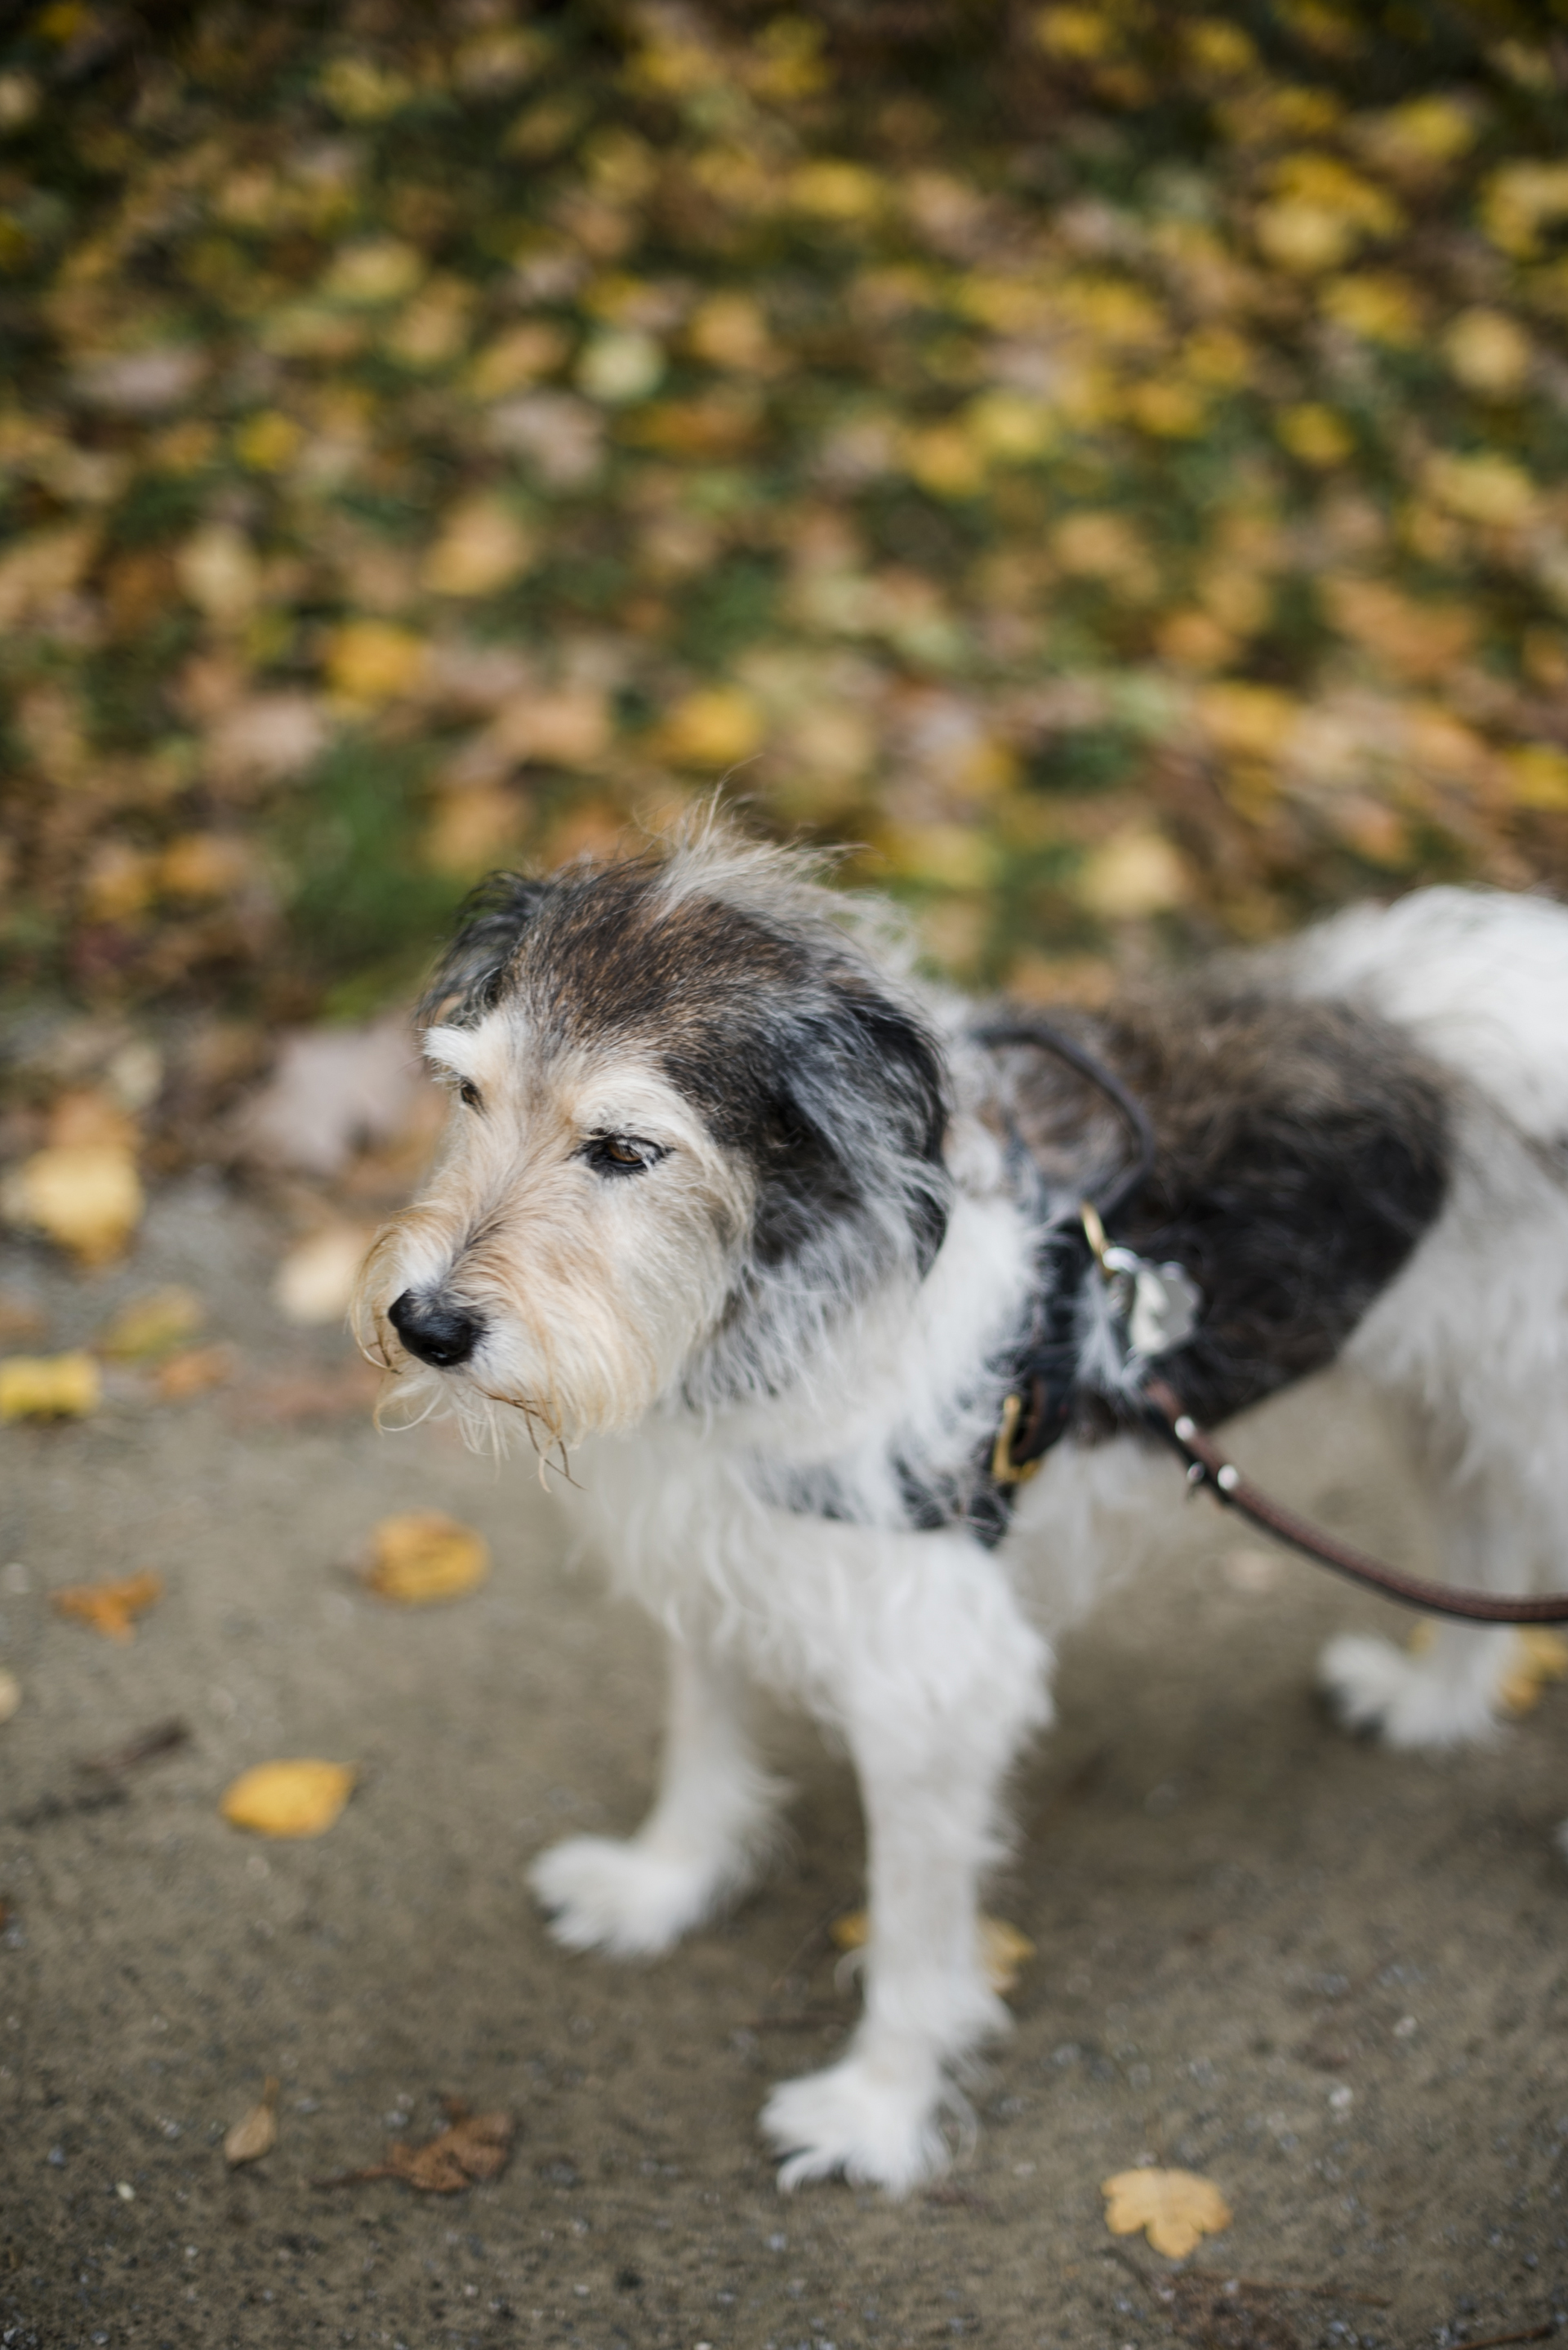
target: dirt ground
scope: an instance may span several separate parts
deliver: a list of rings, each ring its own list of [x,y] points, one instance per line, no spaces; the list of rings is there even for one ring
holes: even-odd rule
[[[199,1177],[163,1193],[130,1265],[86,1281],[19,1255],[9,1270],[45,1299],[52,1347],[86,1337],[119,1298],[163,1279],[193,1282],[242,1357],[237,1384],[182,1406],[121,1394],[85,1424],[0,1431],[0,1659],[24,1690],[0,1748],[0,2343],[20,2350],[117,2345],[577,2344],[588,2350],[804,2350],[965,2342],[1056,2350],[1205,2340],[1236,2349],[1526,2340],[1568,2321],[1562,2150],[1568,2138],[1568,1873],[1552,1836],[1568,1806],[1568,1692],[1552,1693],[1490,1752],[1438,1764],[1358,1748],[1325,1721],[1311,1691],[1314,1652],[1330,1630],[1389,1613],[1241,1538],[1208,1503],[1172,1504],[1169,1557],[1066,1646],[1059,1725],[1020,1782],[1021,1851],[992,1905],[1038,1946],[1012,2000],[1018,2024],[978,2102],[979,2142],[951,2182],[901,2207],[836,2185],[779,2198],[753,2121],[769,2083],[824,2061],[854,2014],[826,1928],[859,1901],[861,1832],[849,1773],[800,1725],[780,1724],[779,1749],[799,1788],[791,1855],[736,1915],[655,1967],[632,1970],[557,1951],[524,1894],[524,1860],[564,1829],[633,1825],[649,1786],[659,1683],[653,1638],[564,1561],[560,1526],[524,1464],[494,1471],[440,1431],[379,1437],[362,1411],[274,1425],[256,1404],[266,1378],[347,1361],[347,1341],[289,1330],[266,1298],[282,1239],[261,1212]],[[1241,1457],[1345,1527],[1411,1556],[1417,1519],[1366,1414],[1317,1396],[1242,1431]],[[342,1564],[376,1516],[422,1504],[482,1526],[498,1562],[485,1587],[449,1607],[397,1611],[361,1593]],[[1242,2284],[1227,2295],[1106,2229],[1098,2182],[1149,2156],[1210,2174],[1235,2218],[1191,2264]],[[443,2092],[517,2116],[514,2158],[501,2178],[452,2198],[315,2183],[436,2128]],[[223,1824],[218,1795],[246,1764],[289,1753],[353,1761],[363,1774],[348,1811],[319,1842],[262,1845]],[[51,1587],[146,1565],[168,1589],[128,1647],[52,1613]],[[276,2149],[231,2175],[219,2141],[275,2073],[282,2083]],[[78,1765],[174,1715],[192,1734],[180,1750],[105,1781]]]

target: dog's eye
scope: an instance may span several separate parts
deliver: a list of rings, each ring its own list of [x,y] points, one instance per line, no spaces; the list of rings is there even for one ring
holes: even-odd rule
[[[584,1155],[596,1170],[608,1176],[624,1176],[646,1171],[667,1154],[661,1147],[646,1139],[622,1135],[597,1136],[586,1146]]]
[[[481,1092],[472,1080],[462,1080],[458,1088],[460,1100],[467,1107],[477,1109],[483,1107]]]

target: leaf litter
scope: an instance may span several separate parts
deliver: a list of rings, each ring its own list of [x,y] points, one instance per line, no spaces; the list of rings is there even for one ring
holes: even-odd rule
[[[266,2079],[260,2101],[232,2126],[223,2138],[223,2148],[226,2162],[232,2168],[258,2160],[271,2151],[277,2138],[276,2102],[281,2083],[274,2074]]]
[[[94,1357],[82,1349],[50,1357],[14,1357],[0,1362],[0,1422],[26,1419],[44,1420],[87,1418],[98,1409],[103,1397],[102,1373]]]
[[[83,1623],[117,1642],[128,1643],[135,1638],[135,1619],[156,1605],[164,1592],[163,1579],[153,1570],[143,1570],[130,1575],[94,1584],[67,1586],[50,1594],[50,1606],[59,1614]]]
[[[317,2188],[337,2188],[386,2178],[399,2179],[420,2192],[446,2194],[461,2191],[473,2183],[498,2178],[507,2164],[517,2128],[514,2117],[504,2112],[472,2113],[464,2100],[449,2096],[441,2100],[449,2126],[421,2147],[411,2147],[402,2140],[391,2140],[383,2163],[315,2181]]]
[[[1143,2231],[1152,2248],[1174,2259],[1186,2259],[1204,2235],[1220,2232],[1231,2225],[1233,2215],[1215,2182],[1185,2169],[1150,2167],[1126,2170],[1102,2181],[1102,2192],[1106,2199],[1106,2223],[1113,2233],[1123,2235]]]
[[[428,1605],[456,1597],[477,1586],[489,1575],[491,1560],[488,1544],[476,1531],[440,1513],[421,1511],[395,1514],[379,1521],[371,1534],[368,1561],[361,1576],[368,1588],[383,1599],[409,1606]]]
[[[356,1766],[312,1758],[279,1760],[254,1766],[231,1783],[220,1802],[221,1814],[233,1826],[276,1839],[307,1839],[326,1833],[337,1821],[348,1802],[358,1775]]]

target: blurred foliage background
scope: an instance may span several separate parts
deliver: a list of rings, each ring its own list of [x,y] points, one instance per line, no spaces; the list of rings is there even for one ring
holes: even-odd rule
[[[911,901],[935,962],[969,985],[1090,993],[1108,962],[1271,933],[1322,905],[1432,878],[1568,882],[1568,9],[1497,0],[839,1],[793,11],[741,0],[471,0],[147,5],[53,0],[12,16],[0,67],[0,685],[5,701],[0,918],[9,988],[102,1012],[217,1005],[236,1027],[363,1015],[410,989],[452,904],[486,868],[605,848],[728,778],[768,829],[857,844],[846,870]]]

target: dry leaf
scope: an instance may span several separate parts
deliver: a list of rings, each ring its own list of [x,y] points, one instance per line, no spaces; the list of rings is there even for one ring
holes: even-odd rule
[[[169,1284],[127,1300],[99,1334],[94,1343],[97,1353],[116,1361],[140,1361],[169,1353],[199,1328],[205,1315],[202,1301],[193,1290],[181,1284]]]
[[[534,554],[535,539],[504,504],[482,496],[463,502],[446,519],[441,536],[427,555],[421,574],[422,586],[434,592],[455,597],[485,596],[510,583],[526,568]]]
[[[5,1669],[0,1669],[0,1723],[5,1722],[16,1714],[22,1701],[22,1692],[20,1684],[14,1675]]]
[[[358,1774],[354,1766],[313,1759],[279,1761],[254,1766],[234,1782],[223,1796],[220,1808],[224,1818],[236,1826],[274,1838],[306,1838],[323,1834],[334,1825],[348,1801]]]
[[[237,1364],[237,1351],[230,1345],[220,1343],[212,1346],[184,1349],[171,1357],[159,1367],[154,1382],[158,1397],[164,1401],[182,1401],[233,1380]]]
[[[109,1263],[122,1251],[140,1219],[144,1201],[133,1155],[124,1145],[104,1144],[48,1148],[34,1154],[10,1178],[5,1191],[5,1212],[11,1221],[38,1229],[88,1266]]]
[[[285,1257],[271,1287],[274,1302],[288,1321],[304,1326],[339,1321],[347,1312],[359,1268],[373,1235],[360,1226],[331,1226],[300,1243]]]
[[[144,1570],[131,1575],[93,1585],[70,1586],[50,1594],[50,1603],[56,1611],[87,1624],[119,1642],[128,1643],[134,1638],[134,1618],[155,1605],[163,1594],[162,1578],[153,1571]]]
[[[0,1422],[26,1418],[37,1419],[78,1418],[91,1414],[101,1402],[102,1382],[99,1365],[91,1355],[79,1350],[49,1357],[15,1357],[0,1362]]]
[[[41,1305],[16,1291],[0,1292],[0,1344],[42,1336],[47,1328],[48,1317]]]
[[[234,1415],[249,1424],[286,1426],[369,1410],[379,1391],[383,1375],[371,1365],[357,1359],[331,1371],[306,1371],[265,1382],[244,1391],[234,1399]]]
[[[389,2178],[400,2179],[421,2192],[456,2193],[477,2180],[494,2178],[504,2169],[517,2126],[512,2116],[502,2112],[471,2115],[461,2099],[444,2099],[450,2126],[421,2147],[412,2148],[400,2139],[390,2143],[386,2162],[318,2184],[337,2186]]]
[[[990,1986],[1001,1997],[1015,1988],[1023,1964],[1036,1952],[1034,1944],[1009,1922],[982,1915],[978,1922],[981,1961]],[[839,1949],[846,1951],[863,1948],[869,1929],[866,1911],[851,1912],[834,1922],[829,1929],[831,1939]]]
[[[49,1107],[45,1139],[51,1149],[106,1146],[134,1151],[140,1138],[138,1125],[123,1106],[106,1092],[95,1088],[70,1089],[57,1096]]]
[[[387,1517],[378,1523],[371,1535],[370,1562],[364,1577],[369,1587],[384,1598],[408,1605],[421,1605],[454,1597],[480,1584],[490,1571],[489,1545],[477,1532],[439,1513],[413,1512]]]
[[[1534,1709],[1548,1683],[1568,1678],[1568,1639],[1561,1633],[1543,1627],[1516,1627],[1504,1670],[1498,1686],[1498,1699],[1504,1711],[1518,1716]]]
[[[262,2099],[229,2129],[223,2141],[224,2158],[231,2168],[255,2161],[270,2152],[276,2141],[277,2132],[275,2107],[280,2085],[276,2076],[269,2076],[264,2086]]]
[[[1218,2233],[1229,2226],[1234,2215],[1211,2180],[1186,2170],[1151,2168],[1124,2171],[1102,2182],[1102,2191],[1106,2199],[1106,2222],[1111,2231],[1122,2236],[1143,2230],[1151,2247],[1169,2257],[1179,2260],[1191,2253],[1203,2235]]]

